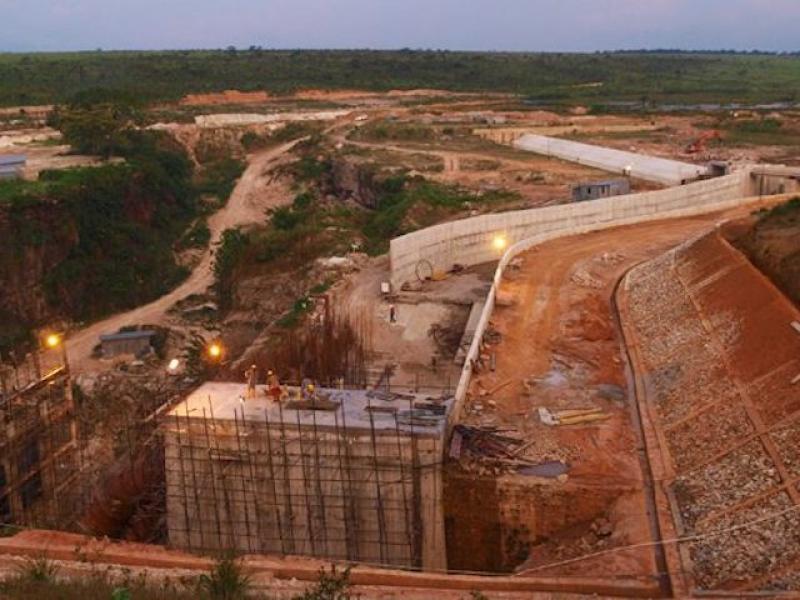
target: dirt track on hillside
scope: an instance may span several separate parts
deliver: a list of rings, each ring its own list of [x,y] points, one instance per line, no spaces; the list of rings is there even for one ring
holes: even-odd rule
[[[121,327],[140,324],[157,324],[163,321],[169,308],[178,301],[190,295],[202,293],[213,283],[213,252],[223,232],[227,229],[264,221],[265,209],[287,202],[288,198],[283,188],[273,184],[265,173],[274,162],[294,147],[299,139],[253,155],[225,207],[209,218],[208,225],[211,232],[211,242],[201,261],[191,274],[180,286],[154,301],[126,312],[117,314],[70,334],[67,339],[67,347],[71,368],[77,374],[91,370],[105,368],[103,364],[91,358],[92,349],[98,342],[99,335],[118,331]]]

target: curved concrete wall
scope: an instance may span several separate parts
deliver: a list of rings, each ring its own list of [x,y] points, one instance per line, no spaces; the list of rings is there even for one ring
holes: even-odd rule
[[[663,190],[614,197],[572,204],[486,215],[441,224],[393,239],[390,245],[391,279],[395,286],[416,279],[416,267],[421,260],[429,261],[437,272],[449,271],[455,263],[468,266],[499,260],[503,254],[492,243],[496,236],[503,235],[510,244],[549,232],[556,232],[560,235],[579,233],[589,226],[610,226],[669,217],[709,212],[714,204],[728,201],[735,205],[738,200],[751,195],[752,186],[749,168],[726,176]]]
[[[490,319],[495,307],[496,295],[501,283],[505,269],[514,258],[538,245],[564,236],[581,234],[599,230],[653,219],[638,218],[615,222],[610,222],[587,225],[566,232],[562,231],[554,231],[537,235],[516,243],[504,253],[498,264],[486,302],[474,334],[473,340],[466,357],[455,393],[455,401],[448,418],[448,429],[445,439],[449,439],[451,428],[460,417],[473,372],[472,364],[478,360],[483,337],[488,327]],[[662,219],[726,210],[745,203],[754,203],[754,197],[745,197],[704,205],[704,210],[688,210],[656,215],[655,218]],[[783,194],[779,196],[788,199],[789,194]]]

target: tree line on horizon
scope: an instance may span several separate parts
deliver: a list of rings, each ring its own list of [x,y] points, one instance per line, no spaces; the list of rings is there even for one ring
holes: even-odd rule
[[[203,93],[234,89],[245,91],[264,90],[274,94],[286,94],[301,88],[385,90],[394,89],[432,88],[463,92],[503,92],[519,94],[539,103],[568,104],[647,99],[652,103],[742,102],[747,103],[794,101],[800,87],[800,61],[797,53],[780,54],[764,52],[657,50],[584,53],[534,53],[423,51],[407,49],[392,51],[356,50],[265,50],[255,45],[243,51],[232,46],[222,50],[166,51],[143,51],[0,54],[0,106],[65,103],[84,91],[97,89],[125,93],[146,103],[174,101],[189,93]],[[602,81],[602,86],[580,87]]]

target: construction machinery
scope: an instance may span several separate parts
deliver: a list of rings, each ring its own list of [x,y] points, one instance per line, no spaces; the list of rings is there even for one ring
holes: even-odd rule
[[[722,139],[722,136],[719,130],[709,130],[703,132],[700,136],[688,144],[684,151],[688,154],[696,154],[705,151],[709,142],[714,141],[718,141]]]

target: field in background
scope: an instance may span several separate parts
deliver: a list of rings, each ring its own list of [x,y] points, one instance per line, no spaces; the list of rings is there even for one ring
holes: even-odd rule
[[[305,88],[376,90],[430,88],[457,91],[484,91],[518,93],[534,101],[555,104],[626,102],[667,104],[682,103],[732,103],[797,102],[800,77],[800,58],[796,55],[649,52],[645,53],[548,54],[538,53],[491,53],[401,50],[397,51],[274,51],[253,47],[247,51],[234,49],[193,51],[0,54],[0,105],[44,104],[65,101],[79,91],[99,87],[130,92],[133,97],[149,100],[174,100],[188,93],[221,91],[226,89],[263,90],[278,94]]]

